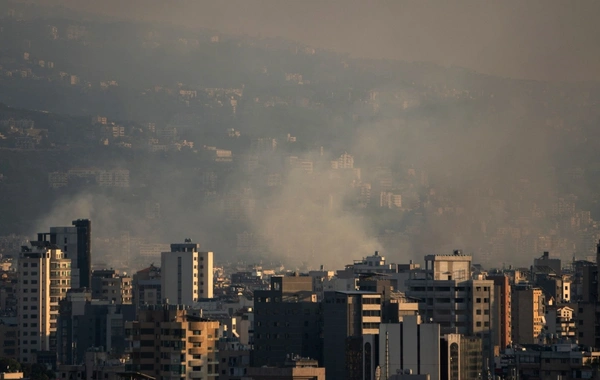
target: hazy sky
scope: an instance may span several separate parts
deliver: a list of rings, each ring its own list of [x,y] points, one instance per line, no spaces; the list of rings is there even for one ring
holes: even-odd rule
[[[563,1],[551,0],[493,0],[413,1],[393,0],[381,1],[329,0],[85,0],[44,0],[45,4],[60,2],[74,8],[148,20],[164,20],[190,26],[201,26],[227,33],[285,37],[319,47],[330,48],[357,56],[434,62],[471,68],[481,72],[520,78],[576,81],[581,80],[600,80],[600,22],[596,21],[600,13],[600,1],[592,0]]]

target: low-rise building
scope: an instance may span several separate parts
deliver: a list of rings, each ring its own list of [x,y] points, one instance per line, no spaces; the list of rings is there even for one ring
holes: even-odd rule
[[[325,380],[325,368],[318,367],[318,361],[310,359],[297,357],[289,357],[282,368],[267,367],[253,368],[248,368],[248,375],[242,378],[242,380]]]

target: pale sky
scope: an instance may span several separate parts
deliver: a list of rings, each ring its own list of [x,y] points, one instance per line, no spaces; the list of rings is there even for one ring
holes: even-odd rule
[[[462,66],[486,73],[516,78],[571,81],[590,80],[600,81],[600,1],[592,0],[464,0],[442,1],[416,0],[412,1],[396,0],[129,0],[44,0],[45,4],[59,2],[73,8],[133,18],[174,22],[182,25],[206,27],[225,33],[284,37],[318,47],[329,48],[361,57],[388,58]]]

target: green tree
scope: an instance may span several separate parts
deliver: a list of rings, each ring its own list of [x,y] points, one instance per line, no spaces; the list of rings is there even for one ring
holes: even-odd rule
[[[13,359],[11,358],[4,357],[0,358],[0,372],[20,372],[22,368],[20,363]]]

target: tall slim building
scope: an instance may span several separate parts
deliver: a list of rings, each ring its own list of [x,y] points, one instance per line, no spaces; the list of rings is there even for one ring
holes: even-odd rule
[[[38,241],[46,241],[59,247],[65,255],[65,257],[70,259],[72,267],[71,279],[72,287],[76,289],[81,288],[91,288],[91,221],[87,219],[80,219],[72,222],[73,227],[51,227],[49,233],[38,233]]]
[[[543,292],[540,288],[536,288],[529,285],[524,285],[520,286],[516,286],[512,293],[512,307],[519,311],[512,314],[512,339],[520,344],[538,344],[540,336],[544,328],[545,310],[545,298]]]
[[[325,292],[323,310],[324,330],[324,363],[327,379],[336,380],[361,380],[367,378],[373,378],[376,366],[376,345],[374,337],[379,334],[381,318],[381,293],[358,291],[333,292]]]
[[[80,219],[72,222],[73,225],[76,231],[77,239],[77,249],[76,258],[76,267],[79,274],[79,281],[78,288],[91,288],[91,221],[87,219]]]
[[[512,319],[511,296],[511,288],[508,277],[504,274],[498,274],[486,277],[490,280],[494,281],[494,289],[495,301],[493,307],[493,319],[494,333],[496,336],[494,340],[497,342],[501,350],[505,349],[512,341],[511,329]]]
[[[213,252],[199,252],[200,244],[192,243],[191,239],[186,239],[184,243],[171,244],[171,252],[165,252],[161,253],[161,289],[163,300],[173,304],[186,305],[191,305],[200,299],[213,297]]]
[[[71,262],[57,246],[44,241],[31,241],[32,247],[22,247],[18,265],[19,276],[18,297],[18,311],[20,336],[19,361],[29,363],[35,362],[37,353],[41,351],[49,351],[56,352],[57,344],[57,322],[59,311],[59,301],[64,298],[71,286]]]

